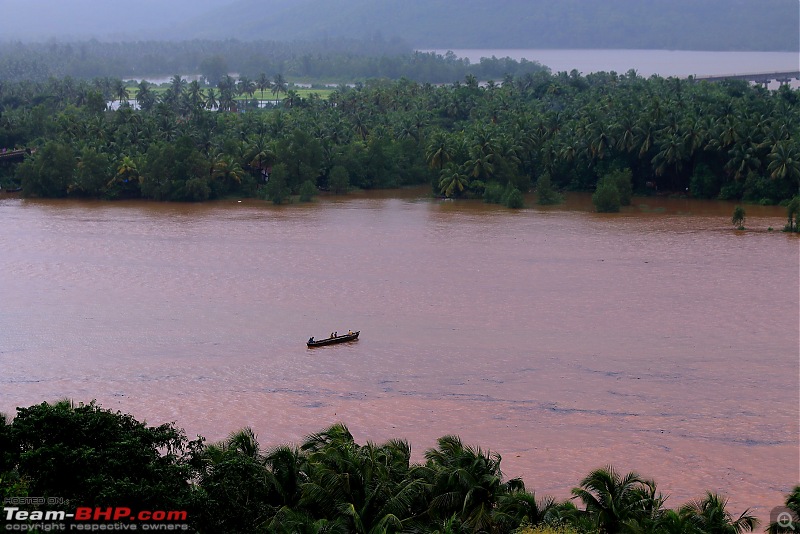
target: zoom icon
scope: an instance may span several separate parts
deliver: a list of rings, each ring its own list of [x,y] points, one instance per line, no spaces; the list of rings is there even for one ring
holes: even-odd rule
[[[783,533],[788,533],[797,532],[800,534],[800,523],[791,510],[785,507],[777,507],[772,509],[770,515],[770,521],[772,526],[776,527],[774,532]]]

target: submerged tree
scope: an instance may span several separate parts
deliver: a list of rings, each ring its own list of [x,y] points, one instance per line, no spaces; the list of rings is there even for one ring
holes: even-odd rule
[[[744,224],[746,216],[744,208],[740,206],[735,206],[731,220],[732,224],[739,230],[744,230]]]

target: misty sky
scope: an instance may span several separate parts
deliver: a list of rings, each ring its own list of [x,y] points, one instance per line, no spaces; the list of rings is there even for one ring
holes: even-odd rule
[[[799,48],[800,5],[797,0],[607,0],[601,3],[588,0],[393,0],[0,0],[0,41],[78,41],[93,38],[104,41],[215,39],[294,41],[341,37],[368,38],[373,35],[399,39],[411,47],[432,48],[590,48],[603,47],[714,50],[795,50]]]
[[[170,27],[181,21],[231,5],[231,0],[15,0],[0,0],[0,40],[46,40],[51,38],[68,39],[73,38],[82,39],[94,37],[105,40],[123,40],[157,38],[168,34]]]

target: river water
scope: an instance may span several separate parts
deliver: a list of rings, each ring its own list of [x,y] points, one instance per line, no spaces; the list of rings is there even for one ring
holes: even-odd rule
[[[642,198],[621,215],[592,214],[588,195],[571,195],[566,206],[512,211],[480,203],[431,200],[420,189],[323,198],[312,205],[276,206],[253,200],[197,204],[0,200],[0,412],[66,397],[128,412],[154,425],[169,421],[214,441],[248,424],[265,447],[298,440],[339,420],[347,424],[358,441],[408,438],[418,461],[442,434],[458,434],[467,442],[500,452],[506,476],[523,476],[529,489],[563,499],[589,470],[611,463],[620,471],[635,470],[656,480],[674,508],[708,490],[724,492],[735,514],[751,505],[763,520],[800,479],[798,468],[798,238],[776,231],[784,225],[784,208],[747,206],[746,232],[732,230],[731,203]],[[308,350],[304,340],[350,329],[363,332],[356,343]]]
[[[583,74],[603,71],[624,74],[633,69],[641,76],[659,75],[663,77],[714,76],[798,71],[800,67],[800,54],[796,52],[746,52],[659,50],[611,50],[597,49],[593,50],[577,49],[457,49],[452,52],[459,57],[469,58],[470,62],[477,63],[484,57],[511,58],[517,60],[525,59],[538,62],[550,68],[552,72],[570,72],[574,69]],[[779,82],[771,82],[768,88],[776,90],[779,86]],[[799,80],[794,80],[789,84],[795,88],[800,87]],[[444,55],[448,50],[429,50]]]

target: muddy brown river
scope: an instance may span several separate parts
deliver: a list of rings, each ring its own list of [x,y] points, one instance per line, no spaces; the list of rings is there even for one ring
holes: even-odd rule
[[[264,448],[300,439],[339,420],[347,424],[358,441],[408,438],[416,459],[443,434],[458,434],[468,443],[500,452],[506,477],[522,476],[530,489],[562,499],[590,470],[608,464],[655,479],[674,508],[711,490],[725,493],[736,516],[749,505],[762,520],[800,480],[798,461],[800,240],[779,231],[786,221],[784,208],[747,206],[747,232],[736,232],[730,222],[732,203],[638,197],[624,214],[592,214],[589,195],[571,195],[564,206],[516,211],[477,202],[432,200],[420,189],[323,198],[312,205],[273,206],[254,199],[201,204],[47,201],[0,197],[0,412],[66,397],[128,412],[152,425],[170,421],[213,442],[246,425],[254,428]],[[356,343],[307,350],[305,340],[351,329],[362,331]]]

